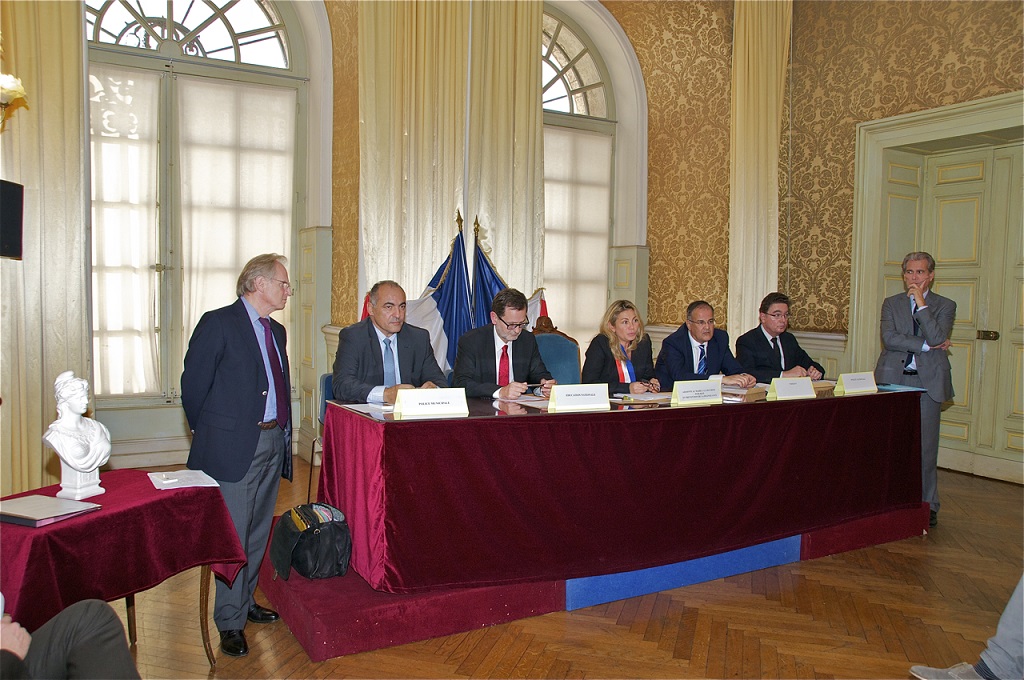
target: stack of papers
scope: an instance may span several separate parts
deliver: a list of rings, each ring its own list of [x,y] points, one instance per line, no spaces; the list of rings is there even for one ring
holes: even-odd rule
[[[38,495],[30,495],[16,498],[0,501],[0,521],[32,527],[41,527],[99,509],[100,505],[95,503]]]
[[[201,470],[193,470],[186,469],[170,472],[150,472],[148,475],[156,489],[173,489],[193,487],[219,487],[218,482]]]

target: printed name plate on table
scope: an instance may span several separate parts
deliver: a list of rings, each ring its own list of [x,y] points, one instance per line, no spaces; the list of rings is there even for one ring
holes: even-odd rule
[[[766,398],[768,401],[780,400],[814,398],[817,396],[810,377],[800,377],[798,378],[773,378],[770,385]]]
[[[835,396],[841,396],[845,394],[859,394],[876,393],[878,389],[875,381],[873,372],[841,373],[834,389]]]
[[[718,379],[683,381],[678,381],[674,383],[671,401],[671,406],[683,406],[717,404],[722,404],[722,384],[720,376]]]
[[[608,394],[608,386],[605,382],[600,384],[557,385],[552,386],[548,402],[548,411],[554,413],[576,411],[610,410],[610,404]]]
[[[463,417],[468,416],[469,412],[464,388],[441,388],[437,389],[404,389],[398,390],[393,412],[394,418],[398,420],[413,418],[446,417]]]

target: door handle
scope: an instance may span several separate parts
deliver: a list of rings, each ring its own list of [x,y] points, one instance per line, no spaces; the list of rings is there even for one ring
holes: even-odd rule
[[[981,340],[987,340],[994,341],[999,339],[1000,335],[998,331],[988,330],[978,330],[976,334],[976,339]]]

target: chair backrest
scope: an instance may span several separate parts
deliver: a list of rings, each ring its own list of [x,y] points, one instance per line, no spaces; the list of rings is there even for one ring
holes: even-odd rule
[[[322,425],[325,419],[327,401],[334,399],[333,390],[333,378],[331,373],[325,373],[320,378],[320,392],[319,415],[319,420]]]
[[[547,316],[539,316],[533,332],[538,344],[538,348],[545,364],[554,379],[560,384],[579,384],[581,377],[581,367],[578,341],[558,330]]]

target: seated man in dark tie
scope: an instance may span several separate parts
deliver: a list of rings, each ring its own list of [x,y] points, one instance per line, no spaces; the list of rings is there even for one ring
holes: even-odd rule
[[[515,289],[505,288],[494,297],[490,318],[492,323],[464,333],[459,340],[453,375],[453,387],[465,387],[467,397],[489,397],[501,399],[516,399],[528,390],[531,384],[541,386],[533,390],[546,398],[555,382],[545,366],[533,334],[526,330],[529,325],[527,314],[528,301],[523,293]]]
[[[333,367],[333,394],[339,401],[395,404],[398,389],[413,388],[433,388],[447,386],[447,380],[438,365],[430,343],[430,336],[427,330],[405,323],[406,311],[406,296],[404,290],[394,281],[385,280],[374,284],[369,293],[369,317],[340,331],[338,348]]]
[[[800,346],[794,336],[787,331],[789,315],[790,300],[784,293],[771,292],[762,300],[759,310],[760,325],[739,337],[736,345],[737,359],[746,371],[755,377],[758,382],[769,383],[775,377],[809,377],[813,380],[820,380],[824,374],[824,368],[813,360]]]
[[[705,380],[713,375],[724,374],[722,384],[748,388],[754,386],[756,381],[752,376],[744,372],[729,348],[727,332],[715,328],[714,309],[707,301],[699,300],[688,305],[686,320],[682,326],[663,341],[656,365],[656,372],[662,391],[671,391],[675,381]]]

